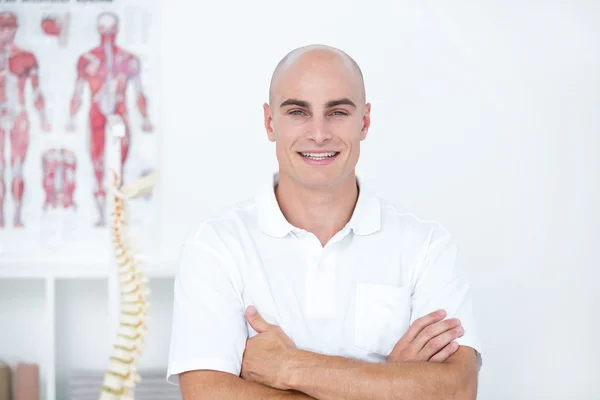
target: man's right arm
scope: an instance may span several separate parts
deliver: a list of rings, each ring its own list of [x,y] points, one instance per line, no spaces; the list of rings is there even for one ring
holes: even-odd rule
[[[293,399],[312,399],[314,398],[299,392],[277,390],[257,383],[246,381],[232,374],[223,372],[203,370],[204,371],[190,371],[180,374],[179,378],[183,400],[216,399],[216,398],[225,400],[232,399],[244,399],[251,400],[255,399],[266,400]]]
[[[222,238],[229,233],[220,232],[219,227],[206,224],[193,236],[186,239],[181,252],[174,287],[174,301],[172,330],[167,378],[169,382],[179,385],[184,400],[213,399],[312,399],[312,397],[293,391],[282,391],[244,380],[240,377],[242,361],[248,334],[245,316],[245,305],[242,297],[243,283],[235,261],[227,247],[228,240]]]

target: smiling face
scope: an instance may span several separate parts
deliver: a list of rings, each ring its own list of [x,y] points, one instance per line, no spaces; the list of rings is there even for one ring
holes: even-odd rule
[[[365,139],[370,123],[370,104],[366,104],[362,78],[359,70],[348,57],[336,51],[325,48],[317,48],[294,55],[287,60],[275,74],[271,86],[270,104],[264,104],[264,119],[269,140],[276,143],[276,153],[279,165],[280,179],[288,177],[296,183],[310,188],[324,188],[339,184],[349,179],[355,179],[354,171],[360,154],[360,142]]]

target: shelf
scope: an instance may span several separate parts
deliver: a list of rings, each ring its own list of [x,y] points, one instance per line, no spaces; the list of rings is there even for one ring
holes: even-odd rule
[[[111,294],[111,280],[101,273],[89,274],[92,278],[84,278],[81,274],[69,273],[67,268],[46,275],[56,279],[38,276],[32,266],[29,276],[24,270],[17,278],[0,279],[0,326],[11,328],[0,331],[0,358],[14,368],[18,362],[36,363],[40,368],[40,391],[42,400],[64,399],[67,395],[70,375],[79,371],[98,371],[102,376],[106,368],[115,336],[114,328],[118,322],[118,298]],[[169,264],[154,264],[155,269],[149,284],[150,294],[149,299],[148,332],[139,365],[142,371],[153,371],[155,376],[149,382],[151,386],[173,391],[165,382],[168,351],[173,302],[173,278],[161,268]],[[31,279],[18,279],[24,277]]]
[[[91,369],[106,370],[113,340],[113,336],[109,331],[109,312],[107,300],[107,287],[102,281],[95,279],[87,279],[75,280],[69,279],[56,281],[55,298],[56,309],[55,318],[55,345],[56,353],[54,359],[55,367],[56,399],[68,399],[68,380],[71,369]],[[80,356],[85,353],[85,357]]]
[[[50,343],[52,338],[48,331],[50,326],[48,317],[49,309],[47,288],[43,279],[21,280],[0,280],[0,325],[2,329],[0,333],[0,359],[7,363],[14,373],[16,366],[20,362],[38,365],[40,377],[40,394],[43,399],[47,391],[52,390],[51,379],[53,372],[51,364]]]
[[[44,278],[67,279],[86,279],[91,278],[100,279],[107,278],[116,271],[116,266],[109,260],[104,260],[103,262],[82,264],[78,263],[51,262],[40,262],[38,261],[30,262],[22,260],[5,260],[0,257],[0,279],[7,278]],[[176,264],[175,261],[159,261],[161,262],[143,263],[142,268],[149,278],[168,278],[174,276]]]

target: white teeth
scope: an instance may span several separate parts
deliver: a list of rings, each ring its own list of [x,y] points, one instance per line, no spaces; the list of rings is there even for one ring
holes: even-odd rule
[[[301,155],[308,158],[319,161],[325,159],[325,158],[334,156],[338,153],[334,152],[322,153],[307,153],[301,152]]]

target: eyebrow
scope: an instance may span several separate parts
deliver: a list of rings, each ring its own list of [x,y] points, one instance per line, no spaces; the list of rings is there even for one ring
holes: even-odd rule
[[[329,108],[334,107],[340,105],[347,105],[357,108],[354,102],[347,98],[342,98],[340,99],[332,100],[326,103],[324,107]],[[304,108],[310,109],[311,107],[309,103],[305,101],[296,99],[287,99],[279,105],[282,107],[293,105],[298,106]]]

